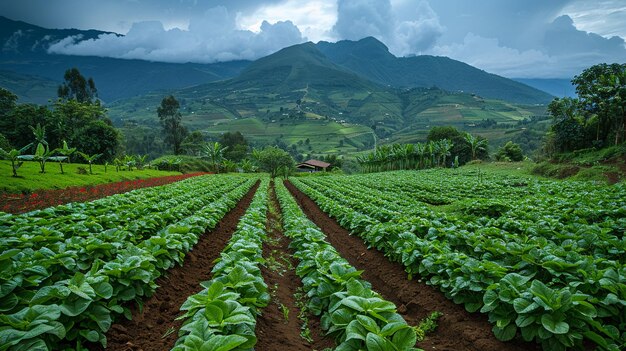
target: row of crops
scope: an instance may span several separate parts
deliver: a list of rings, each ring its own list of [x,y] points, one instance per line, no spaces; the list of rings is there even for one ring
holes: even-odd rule
[[[182,264],[185,255],[197,242],[200,236],[212,227],[258,182],[257,178],[238,176],[204,176],[161,187],[149,188],[112,196],[88,203],[74,203],[19,215],[2,214],[0,221],[0,350],[83,350],[98,342],[106,347],[106,333],[117,318],[131,318],[130,307],[143,301],[156,291],[156,279],[177,264]],[[323,329],[337,342],[337,350],[412,350],[418,338],[423,336],[419,329],[408,325],[396,311],[396,306],[372,290],[370,284],[327,242],[321,230],[308,220],[284,186],[276,183],[285,230],[299,262],[296,272],[302,280],[309,310],[320,317]],[[263,177],[251,203],[211,271],[211,280],[202,283],[202,290],[188,298],[180,308],[184,323],[178,332],[178,339],[172,351],[205,350],[250,350],[256,345],[255,320],[272,299],[261,274],[263,240],[267,239],[266,229],[268,207],[279,205],[269,203],[269,179]]]
[[[517,337],[540,343],[545,350],[586,349],[592,342],[605,350],[617,350],[626,348],[626,236],[626,187],[622,184],[603,186],[587,183],[542,181],[493,175],[478,177],[467,172],[433,170],[416,172],[391,172],[365,175],[293,178],[292,183],[309,196],[342,225],[361,237],[370,246],[382,251],[391,260],[403,264],[409,276],[420,276],[443,291],[447,297],[464,306],[469,311],[479,311],[488,314],[495,336],[504,341]]]
[[[156,288],[155,280],[175,264],[182,264],[184,256],[198,241],[199,236],[216,225],[219,221],[256,183],[257,179],[235,176],[203,176],[192,178],[166,186],[142,189],[108,197],[88,203],[74,203],[19,215],[1,214],[0,220],[0,350],[42,350],[83,349],[86,344],[98,342],[106,346],[105,334],[114,319],[123,316],[130,317],[130,306],[152,295]]]

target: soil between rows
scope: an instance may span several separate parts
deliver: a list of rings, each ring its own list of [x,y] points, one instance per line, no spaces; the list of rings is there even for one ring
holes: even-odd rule
[[[381,252],[375,249],[368,249],[364,241],[357,236],[353,236],[319,208],[316,203],[286,180],[285,184],[309,219],[320,227],[336,250],[358,270],[363,270],[362,278],[371,283],[373,289],[398,306],[398,313],[402,315],[409,324],[415,325],[436,310],[444,314],[438,321],[438,329],[416,345],[425,350],[436,350],[457,351],[461,350],[484,351],[517,351],[540,350],[538,345],[521,341],[501,342],[495,338],[485,315],[467,312],[463,306],[455,304],[435,288],[422,282],[408,280],[404,268],[400,264],[389,261]]]
[[[211,271],[214,265],[213,261],[218,257],[236,229],[239,221],[248,208],[259,185],[258,181],[232,210],[227,213],[218,223],[214,229],[199,237],[199,241],[185,257],[183,265],[175,267],[167,271],[165,275],[157,279],[156,283],[159,287],[151,298],[145,301],[142,312],[135,306],[132,311],[132,320],[121,319],[113,325],[107,334],[107,350],[134,351],[169,351],[174,345],[178,337],[178,331],[183,322],[174,320],[181,314],[179,309],[189,296],[197,293],[202,290],[200,282],[211,279]]]
[[[261,310],[261,315],[257,317],[257,324],[256,328],[257,340],[255,351],[270,351],[283,350],[296,351],[321,350],[327,347],[333,347],[335,343],[329,338],[325,337],[320,325],[319,317],[308,315],[308,326],[312,343],[307,342],[304,338],[300,336],[302,323],[298,318],[301,311],[297,304],[297,300],[294,295],[298,292],[298,288],[302,286],[300,278],[296,274],[297,260],[292,257],[293,251],[288,247],[290,240],[284,236],[279,213],[280,209],[272,183],[270,189],[267,229],[268,239],[263,244],[263,254],[266,264],[261,266],[263,278],[271,293],[272,299],[269,305]],[[288,311],[286,317],[283,308]]]

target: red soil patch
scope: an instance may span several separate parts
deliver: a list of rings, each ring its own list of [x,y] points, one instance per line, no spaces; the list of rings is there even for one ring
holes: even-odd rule
[[[461,350],[482,351],[517,351],[540,350],[539,346],[521,341],[503,342],[497,340],[492,332],[486,316],[478,313],[469,313],[460,305],[455,304],[435,288],[419,281],[409,281],[402,265],[390,261],[380,252],[374,249],[368,249],[364,241],[357,236],[353,236],[325,213],[309,198],[287,181],[285,184],[310,220],[320,227],[336,250],[358,270],[363,270],[362,278],[372,283],[372,288],[389,301],[394,302],[398,307],[398,311],[409,324],[416,325],[424,318],[436,311],[444,314],[438,321],[438,329],[416,345],[425,350],[442,350],[457,351]]]
[[[142,311],[135,307],[132,312],[132,320],[121,320],[114,324],[107,334],[107,350],[136,351],[169,351],[174,345],[178,337],[178,331],[184,321],[175,321],[175,318],[182,314],[179,309],[189,296],[197,293],[203,289],[199,283],[210,279],[214,261],[219,255],[237,228],[237,224],[249,206],[258,187],[258,182],[252,188],[234,208],[226,214],[213,230],[206,233],[200,237],[199,241],[186,256],[182,266],[177,266],[167,271],[165,275],[156,280],[159,287],[153,296],[145,302]]]
[[[116,194],[142,188],[164,185],[183,180],[192,177],[210,173],[192,173],[178,175],[144,179],[140,179],[88,186],[82,186],[70,187],[63,189],[41,190],[26,194],[18,194],[4,193],[0,194],[0,211],[15,214],[23,213],[43,208],[65,204],[72,202],[83,202],[90,201]]]
[[[314,316],[308,316],[308,325],[311,335],[312,343],[307,342],[300,334],[301,330],[301,322],[298,317],[301,311],[297,306],[295,294],[298,288],[302,286],[300,278],[296,275],[295,270],[298,261],[292,257],[293,251],[288,247],[290,240],[282,233],[281,217],[276,213],[280,209],[272,183],[270,194],[270,204],[276,211],[268,210],[267,215],[268,220],[267,225],[268,240],[263,243],[263,256],[268,262],[261,267],[263,278],[271,293],[272,299],[269,305],[261,311],[261,315],[257,317],[256,333],[258,340],[254,350],[263,351],[288,350],[295,351],[321,350],[334,345],[331,339],[325,338],[320,326],[319,318]],[[282,309],[282,305],[289,311],[286,320]]]

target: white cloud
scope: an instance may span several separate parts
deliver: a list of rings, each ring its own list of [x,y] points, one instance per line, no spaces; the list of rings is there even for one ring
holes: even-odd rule
[[[206,63],[244,59],[252,60],[268,55],[285,47],[299,43],[304,40],[298,28],[290,21],[277,22],[273,24],[263,21],[257,33],[247,30],[238,29],[235,19],[224,7],[216,7],[208,10],[201,15],[191,19],[187,30],[176,28],[166,30],[160,21],[147,21],[135,23],[124,37],[112,34],[102,35],[93,40],[81,40],[77,37],[69,37],[50,46],[49,52],[58,54],[102,56],[119,58],[169,62],[195,62]]]
[[[618,37],[605,38],[595,34],[577,30],[568,16],[560,16],[548,25],[540,37],[536,39],[536,49],[521,50],[503,45],[496,38],[487,38],[471,33],[467,34],[462,43],[457,43],[435,46],[429,53],[436,55],[448,56],[493,73],[508,77],[531,78],[556,78],[571,77],[579,73],[586,68],[599,63],[626,62],[626,49],[624,45],[624,40]]]
[[[264,5],[249,14],[238,13],[237,22],[241,28],[253,31],[257,31],[263,21],[274,22],[291,20],[300,30],[307,39],[316,42],[322,40],[331,40],[335,39],[330,32],[330,30],[337,19],[337,5],[335,1],[321,0],[288,0],[281,3]]]
[[[392,5],[391,1],[369,0],[339,0],[337,21],[332,29],[340,39],[357,40],[367,36],[373,36],[386,44],[392,53],[401,56],[417,54],[432,47],[444,31],[444,27],[440,24],[437,16],[426,1],[421,1],[416,3],[396,2]]]
[[[589,1],[577,0],[562,9],[561,14],[571,17],[577,29],[595,33],[608,38],[616,36],[626,39],[626,3],[622,0],[613,0]]]

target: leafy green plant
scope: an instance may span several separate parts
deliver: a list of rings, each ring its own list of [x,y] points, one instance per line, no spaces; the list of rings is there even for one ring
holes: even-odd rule
[[[76,152],[76,148],[69,148],[67,143],[64,139],[63,143],[63,147],[56,149],[57,154],[58,153],[62,155],[60,157],[56,157],[55,160],[59,162],[60,168],[61,170],[61,174],[64,174],[63,165],[63,161],[68,160],[68,163],[71,155],[75,152]]]
[[[255,329],[257,309],[267,306],[270,301],[270,296],[267,285],[263,281],[258,265],[262,260],[262,242],[265,237],[265,214],[267,210],[267,197],[268,179],[263,179],[248,209],[238,224],[238,228],[217,261],[212,271],[213,280],[201,284],[205,289],[197,294],[190,296],[180,309],[186,311],[179,319],[185,320],[175,347],[175,351],[206,349],[214,350],[211,345],[222,345],[218,350],[244,350],[252,348],[256,343]]]
[[[90,155],[80,152],[78,152],[78,153],[84,160],[88,162],[89,166],[89,174],[93,174],[92,169],[92,165],[98,158],[102,156],[102,154],[98,154]]]
[[[292,239],[291,245],[296,251],[294,256],[301,261],[295,272],[302,278],[303,287],[310,299],[307,307],[314,315],[321,315],[321,327],[338,342],[337,350],[413,350],[417,339],[415,330],[406,323],[396,311],[396,306],[371,290],[370,284],[359,278],[361,274],[336,252],[334,248],[324,240],[324,235],[302,212],[282,183],[277,183],[276,190],[283,213],[283,224],[286,235]]]
[[[503,340],[519,337],[542,344],[545,350],[583,349],[585,344],[593,342],[602,350],[617,350],[626,345],[626,333],[621,332],[626,324],[626,272],[620,254],[625,247],[622,239],[624,221],[622,208],[626,203],[624,186],[593,187],[585,183],[534,182],[527,179],[514,179],[483,174],[486,181],[469,189],[464,181],[476,172],[462,172],[460,177],[452,177],[441,169],[415,173],[402,172],[364,176],[294,178],[292,182],[315,201],[342,225],[359,235],[372,247],[384,252],[389,259],[403,264],[410,277],[417,275],[441,289],[445,295],[471,312],[481,310],[489,315],[496,337]],[[450,207],[462,213],[445,213],[434,211],[424,204],[436,202],[442,187],[449,196],[475,205]],[[451,178],[443,185],[439,180],[443,177]]]
[[[13,149],[7,152],[0,147],[0,157],[8,160],[11,162],[12,172],[12,177],[18,177],[17,170],[22,166],[23,162],[20,158],[22,154],[32,147],[32,144],[29,144],[24,147],[18,150],[17,149]]]

